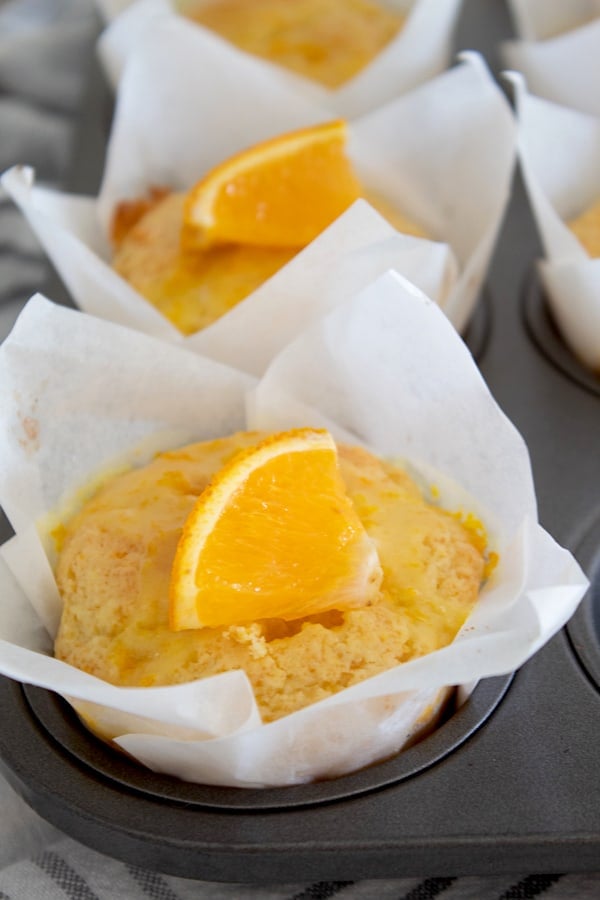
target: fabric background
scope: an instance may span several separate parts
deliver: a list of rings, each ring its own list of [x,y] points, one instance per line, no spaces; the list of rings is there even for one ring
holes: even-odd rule
[[[193,881],[162,875],[108,858],[59,833],[28,808],[0,775],[0,900],[193,900],[225,900],[229,898],[265,898],[269,900],[363,900],[370,897],[385,900],[518,900],[542,896],[548,900],[589,900],[600,897],[600,874],[556,875],[518,873],[494,877],[430,877],[370,881],[250,886]],[[92,0],[0,0],[0,172],[17,162],[35,166],[39,181],[52,186],[63,185],[69,173],[73,140],[82,111],[82,99],[98,25]],[[46,286],[49,270],[45,257],[18,211],[4,198],[0,198],[0,340],[7,334],[29,295]]]

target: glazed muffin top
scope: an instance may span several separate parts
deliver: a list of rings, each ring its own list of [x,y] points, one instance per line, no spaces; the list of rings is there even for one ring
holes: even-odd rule
[[[465,526],[456,516],[426,502],[417,486],[401,467],[381,460],[359,447],[338,446],[339,464],[347,492],[366,531],[376,546],[384,577],[374,602],[360,609],[331,610],[291,621],[273,618],[227,626],[175,632],[169,627],[168,594],[174,557],[184,521],[212,475],[240,448],[255,445],[261,436],[249,431],[210,442],[191,445],[158,456],[145,467],[129,471],[108,482],[65,526],[56,573],[65,608],[55,646],[56,656],[113,684],[145,686],[179,683],[235,669],[246,670],[265,721],[277,719],[407,660],[426,654],[451,642],[477,600],[485,569],[485,543],[477,529]]]

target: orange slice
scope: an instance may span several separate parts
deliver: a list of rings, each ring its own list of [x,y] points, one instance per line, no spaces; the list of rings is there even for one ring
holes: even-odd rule
[[[339,120],[285,134],[259,144],[231,158],[215,168],[188,193],[184,216],[184,240],[191,245],[206,246],[218,243],[236,243],[265,246],[303,247],[309,243],[361,195],[361,187],[345,154],[346,126],[345,121]]]
[[[338,467],[336,445],[327,431],[306,428],[279,433],[236,455],[213,479],[197,501],[185,523],[176,552],[170,580],[170,627],[175,630],[243,624],[265,618],[296,619],[329,610],[362,607],[371,603],[378,591],[382,575],[377,553],[345,491]]]

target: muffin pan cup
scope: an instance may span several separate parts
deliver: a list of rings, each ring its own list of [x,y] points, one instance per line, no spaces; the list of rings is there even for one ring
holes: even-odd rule
[[[555,638],[512,677],[482,681],[466,704],[433,734],[398,757],[335,781],[265,792],[226,789],[191,787],[189,797],[180,783],[149,790],[131,775],[131,765],[79,728],[70,710],[57,698],[1,678],[0,699],[4,723],[0,738],[0,764],[9,781],[34,809],[67,833],[109,855],[168,873],[210,880],[249,882],[396,877],[440,872],[449,875],[482,874],[522,871],[559,872],[596,871],[600,857],[600,771],[595,750],[600,722],[600,688],[593,660],[600,654],[598,572],[600,503],[599,482],[600,396],[556,365],[544,348],[544,334],[533,339],[522,314],[532,283],[533,261],[541,254],[534,225],[519,175],[489,277],[482,308],[465,336],[496,399],[523,435],[530,450],[542,525],[578,556],[593,584],[574,619]],[[486,50],[490,60],[498,42],[510,34],[506,9],[496,1],[465,3],[457,46]],[[73,174],[89,188],[95,162],[88,157],[84,168]],[[54,285],[48,295],[61,299]]]

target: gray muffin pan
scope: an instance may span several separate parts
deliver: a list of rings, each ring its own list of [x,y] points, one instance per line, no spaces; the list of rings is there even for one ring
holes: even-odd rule
[[[597,871],[600,861],[600,770],[597,753],[600,716],[600,380],[578,366],[554,327],[534,270],[541,247],[518,173],[486,288],[465,339],[496,399],[529,445],[542,525],[575,554],[593,584],[570,624],[516,674],[482,681],[463,708],[450,712],[438,731],[398,756],[344,778],[291,788],[260,791],[204,787],[147,772],[89,734],[60,697],[0,678],[0,767],[11,783],[33,808],[68,834],[106,854],[167,873],[215,881],[258,882],[531,872]],[[110,110],[107,90],[96,70],[70,187],[91,193],[97,185]],[[497,43],[511,35],[508,15],[502,0],[465,0],[455,47],[480,49],[497,72]],[[57,278],[45,292],[59,302],[70,303]]]

